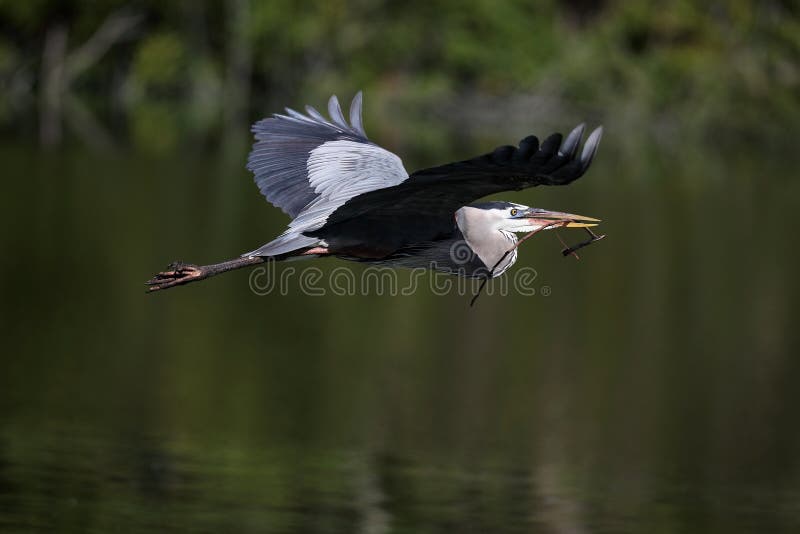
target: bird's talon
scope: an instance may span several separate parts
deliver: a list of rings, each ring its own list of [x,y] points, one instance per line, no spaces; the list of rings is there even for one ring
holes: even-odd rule
[[[150,292],[171,287],[189,282],[191,279],[201,277],[203,271],[195,265],[181,262],[174,262],[168,266],[166,271],[159,272],[151,279],[144,283],[147,285]]]

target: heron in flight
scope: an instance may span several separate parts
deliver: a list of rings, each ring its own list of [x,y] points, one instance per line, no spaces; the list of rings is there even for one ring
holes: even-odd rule
[[[585,127],[579,124],[564,140],[557,132],[541,142],[533,135],[523,138],[518,146],[502,146],[489,153],[474,158],[408,173],[399,157],[369,140],[362,123],[362,95],[359,91],[352,100],[347,121],[335,95],[328,102],[329,119],[309,105],[305,114],[290,109],[254,124],[255,143],[246,164],[265,198],[292,218],[285,231],[275,239],[235,259],[211,265],[175,263],[146,283],[150,292],[201,280],[234,269],[297,257],[333,257],[383,266],[421,267],[468,277],[488,279],[502,275],[517,259],[518,233],[532,234],[541,230],[562,227],[586,228],[596,225],[598,219],[499,201],[474,203],[485,196],[504,191],[516,191],[540,185],[567,185],[583,175],[591,164],[602,135],[602,126],[594,130],[580,149]]]

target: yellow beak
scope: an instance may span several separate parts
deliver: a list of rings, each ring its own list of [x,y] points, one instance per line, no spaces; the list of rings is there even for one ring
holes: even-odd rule
[[[532,220],[539,224],[546,224],[558,221],[567,222],[563,227],[572,228],[585,228],[597,226],[601,220],[596,218],[574,214],[552,211],[536,208],[530,208],[522,215]]]

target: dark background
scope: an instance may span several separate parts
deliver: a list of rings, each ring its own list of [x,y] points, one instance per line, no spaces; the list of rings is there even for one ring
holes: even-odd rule
[[[0,363],[0,530],[19,532],[195,531],[200,532],[797,532],[800,528],[800,381],[796,223],[800,202],[798,139],[800,132],[800,5],[789,1],[669,2],[427,1],[393,2],[139,1],[0,1],[0,247],[2,359]],[[345,101],[364,89],[366,130],[374,141],[402,156],[408,170],[480,154],[528,135],[567,131],[580,122],[605,125],[604,141],[589,174],[571,186],[497,196],[525,204],[600,217],[608,239],[581,252],[581,261],[561,257],[555,235],[541,235],[523,245],[516,268],[535,268],[535,296],[487,294],[471,309],[466,294],[434,295],[429,275],[412,295],[308,296],[294,281],[286,294],[256,295],[242,271],[160,294],[145,295],[143,281],[175,258],[209,264],[258,247],[282,231],[287,218],[262,199],[245,168],[250,123],[284,107],[323,106],[331,93]],[[326,273],[344,265],[360,274],[361,266],[328,259],[314,263]]]

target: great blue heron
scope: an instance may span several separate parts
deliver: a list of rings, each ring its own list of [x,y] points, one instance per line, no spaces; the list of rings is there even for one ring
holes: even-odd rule
[[[502,146],[485,155],[408,174],[399,157],[369,140],[362,124],[362,94],[358,92],[350,105],[350,124],[346,120],[335,95],[328,101],[329,120],[311,106],[306,106],[306,115],[290,109],[254,124],[255,141],[247,166],[265,198],[292,218],[286,230],[274,240],[238,258],[218,264],[201,266],[176,262],[148,282],[149,292],[197,281],[227,271],[274,260],[302,257],[332,256],[348,260],[389,266],[422,267],[469,277],[485,278],[500,276],[516,261],[517,233],[531,233],[555,227],[593,227],[598,219],[504,202],[471,203],[490,194],[542,185],[565,185],[584,175],[595,154],[602,134],[602,126],[592,132],[578,155],[585,125],[579,125],[562,141],[561,133],[552,134],[541,143],[532,135],[523,139],[518,146]]]

